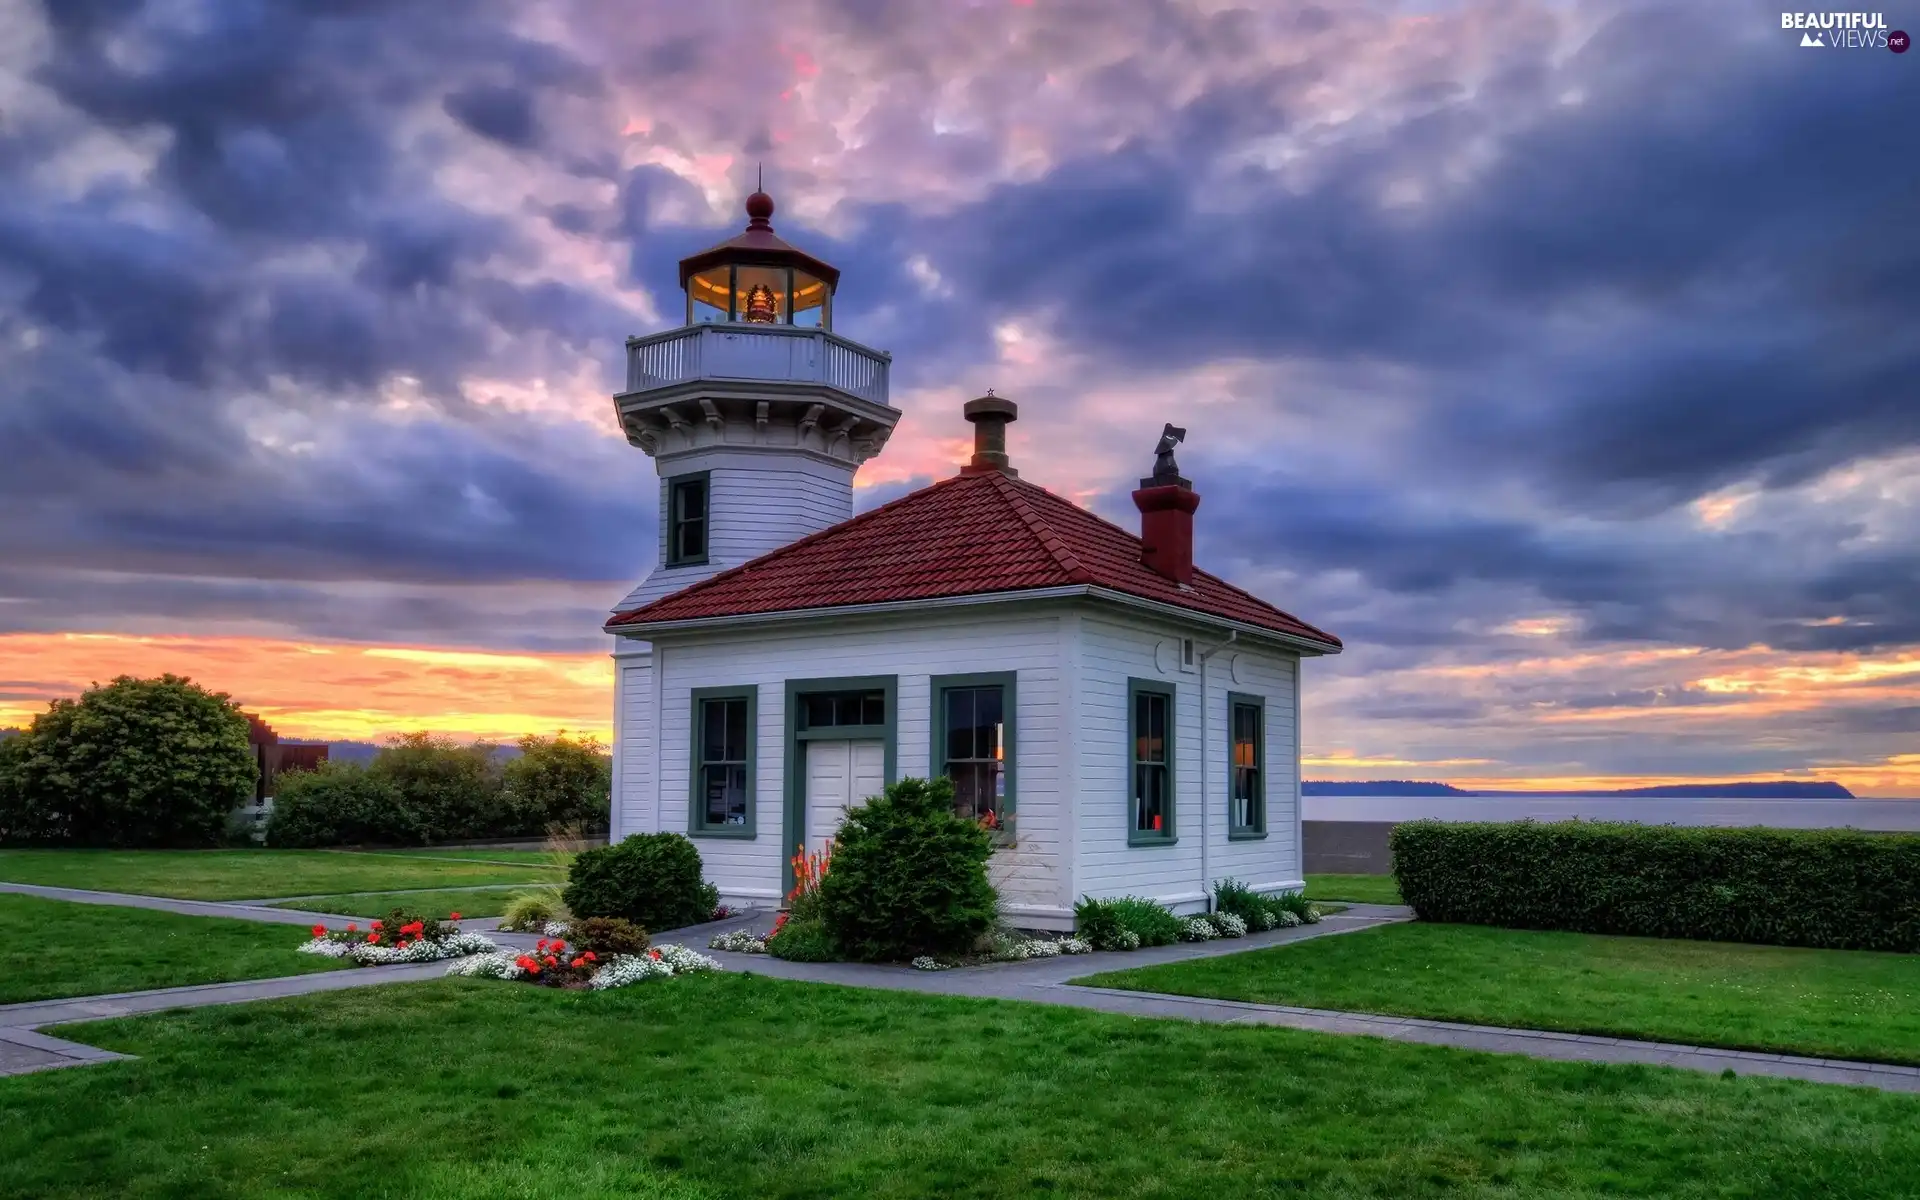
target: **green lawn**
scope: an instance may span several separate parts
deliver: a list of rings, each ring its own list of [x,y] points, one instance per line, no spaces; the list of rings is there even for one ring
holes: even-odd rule
[[[1351,902],[1389,904],[1404,904],[1393,875],[1346,874],[1308,874],[1306,878],[1306,895],[1313,900],[1341,900]]]
[[[1892,1196],[1920,1192],[1920,1096],[1648,1068],[1553,1063],[1287,1030],[1128,1018],[1055,1007],[804,985],[733,973],[646,983],[617,993],[566,992],[478,980],[445,980],[92,1024],[59,1032],[140,1057],[134,1061],[0,1079],[0,1195],[27,1197],[674,1197],[1381,1196]]]
[[[292,975],[339,968],[342,963],[294,951],[307,935],[301,927],[235,920],[189,917],[140,909],[54,901],[0,893],[0,946],[5,947],[5,970],[0,971],[0,1004]]]
[[[457,910],[463,918],[499,916],[504,912],[510,900],[522,888],[500,888],[481,891],[431,891],[332,896],[283,902],[275,907],[320,913],[363,916],[383,916],[396,907],[405,908],[423,915],[444,918]]]
[[[369,853],[408,857],[423,857],[435,860],[457,859],[470,861],[546,868],[563,866],[573,858],[571,853],[558,854],[554,851],[545,849],[506,849],[447,847],[418,847],[370,851]]]
[[[1820,950],[1414,923],[1388,926],[1225,957],[1106,973],[1077,981],[1090,985],[1311,1007],[1457,1020],[1498,1026],[1591,1033],[1716,1046],[1920,1064],[1920,955]]]
[[[561,871],[529,861],[525,866],[491,864],[431,857],[402,857],[385,854],[261,849],[189,851],[0,850],[0,881],[192,899],[227,900],[560,879]]]

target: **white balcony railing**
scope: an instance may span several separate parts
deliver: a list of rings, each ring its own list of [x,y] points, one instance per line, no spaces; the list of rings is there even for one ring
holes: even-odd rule
[[[711,323],[683,327],[628,341],[627,393],[637,393],[695,380],[777,381],[822,384],[877,404],[887,404],[890,356],[824,330],[785,326]]]

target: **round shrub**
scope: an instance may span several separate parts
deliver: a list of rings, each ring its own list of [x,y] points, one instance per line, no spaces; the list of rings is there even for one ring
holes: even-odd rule
[[[822,922],[849,957],[866,961],[905,961],[920,955],[956,955],[969,952],[997,918],[997,897],[986,876],[985,865],[991,853],[990,835],[978,822],[954,814],[952,781],[908,778],[889,785],[884,794],[849,812],[840,828],[830,870],[819,885]]]
[[[621,917],[649,930],[670,930],[709,921],[718,902],[717,890],[702,879],[702,863],[697,847],[682,834],[663,832],[632,836],[606,847],[582,851],[573,861],[562,899],[576,918]]]
[[[285,771],[275,776],[276,793],[265,831],[267,845],[278,848],[305,848],[357,844],[414,844],[420,840],[397,788],[355,762],[325,761],[312,770]]]
[[[633,955],[644,953],[650,945],[648,934],[644,929],[630,921],[613,917],[594,917],[571,922],[568,932],[570,943],[579,951],[590,951],[600,956]]]
[[[8,755],[13,798],[7,820],[35,840],[104,847],[201,847],[221,844],[229,813],[252,797],[258,771],[245,717],[226,696],[170,673],[150,680],[125,676],[87,690],[76,700],[58,700],[39,716]]]

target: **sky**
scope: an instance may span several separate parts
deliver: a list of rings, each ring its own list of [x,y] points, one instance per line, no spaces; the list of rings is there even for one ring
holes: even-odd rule
[[[1750,778],[1833,778],[1864,795],[1920,795],[1920,54],[1801,47],[1776,10],[1745,2],[1645,7],[1493,0],[1394,6],[1146,0],[706,0],[197,0],[0,0],[0,726],[117,674],[182,673],[229,693],[288,735],[364,739],[422,727],[469,737],[611,731],[605,613],[653,564],[654,466],[613,421],[624,339],[679,323],[676,260],[742,228],[741,201],[763,163],[780,234],[842,268],[835,329],[891,353],[899,430],[857,481],[862,509],[952,473],[968,451],[960,404],[990,387],[1022,405],[1009,447],[1021,474],[1126,525],[1162,422],[1186,425],[1199,563],[1346,640],[1346,653],[1307,664],[1303,732],[1309,775],[1548,787]],[[1886,19],[1920,31],[1920,4]]]

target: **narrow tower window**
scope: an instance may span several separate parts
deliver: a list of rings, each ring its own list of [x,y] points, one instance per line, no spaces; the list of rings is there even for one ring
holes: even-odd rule
[[[708,510],[708,475],[703,473],[671,480],[669,484],[668,565],[700,564],[707,562]]]

